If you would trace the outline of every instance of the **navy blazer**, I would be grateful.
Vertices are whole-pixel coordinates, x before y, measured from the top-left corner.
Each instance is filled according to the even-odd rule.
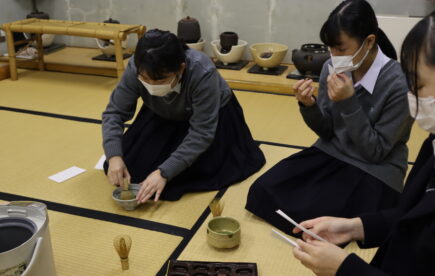
[[[435,275],[435,184],[434,151],[432,142],[435,138],[434,134],[424,141],[414,165],[407,180],[404,191],[396,208],[361,216],[365,234],[365,239],[363,243],[359,243],[360,247],[365,248],[380,246],[370,265],[354,254],[350,254],[341,265],[336,276],[384,276],[389,275],[400,276]]]

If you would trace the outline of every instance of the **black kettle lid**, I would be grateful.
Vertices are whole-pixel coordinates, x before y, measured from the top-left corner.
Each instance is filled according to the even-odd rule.
[[[103,21],[103,23],[109,23],[116,24],[120,24],[120,21],[110,18],[107,20]]]
[[[186,17],[181,19],[179,22],[186,23],[198,22],[198,20],[192,17],[188,16]]]
[[[40,11],[34,11],[32,12],[28,14],[27,14],[26,18],[30,18],[45,19],[49,19],[49,15],[47,13]]]

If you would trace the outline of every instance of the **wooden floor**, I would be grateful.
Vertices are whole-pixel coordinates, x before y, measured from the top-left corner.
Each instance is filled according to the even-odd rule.
[[[93,168],[102,154],[101,141],[101,114],[116,83],[116,78],[76,74],[19,70],[19,81],[0,80],[0,126],[3,131],[0,136],[2,177],[0,181],[0,200],[30,199],[44,201],[49,207],[51,236],[58,275],[165,275],[165,262],[170,259],[218,261],[257,262],[260,275],[313,275],[293,257],[289,246],[271,237],[270,232],[271,226],[244,210],[247,191],[255,179],[280,160],[312,144],[317,137],[304,123],[299,113],[295,98],[291,96],[247,91],[235,91],[236,95],[243,108],[246,119],[255,140],[259,141],[267,160],[265,167],[255,175],[219,194],[225,203],[224,215],[231,216],[241,221],[242,243],[238,248],[231,250],[217,250],[207,245],[205,237],[207,223],[210,217],[207,205],[219,192],[190,194],[175,202],[163,202],[145,205],[132,212],[127,212],[119,208],[110,198],[113,187],[109,185],[103,172]],[[130,268],[128,272],[121,272],[119,260],[112,246],[112,239],[119,234],[129,234],[133,239]],[[52,182],[46,177],[74,165],[86,169],[85,173],[62,183]],[[409,161],[413,162],[423,139],[428,135],[414,127],[409,145],[410,150]],[[355,252],[368,261],[376,250],[361,250],[352,244],[347,247],[348,252]],[[240,72],[221,72],[228,79],[243,79]]]

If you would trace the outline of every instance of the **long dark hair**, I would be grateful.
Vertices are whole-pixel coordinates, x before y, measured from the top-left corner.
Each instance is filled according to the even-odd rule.
[[[157,29],[152,29],[145,33],[139,40],[136,47],[134,58],[135,65],[137,69],[137,74],[145,72],[148,76],[154,80],[163,79],[169,73],[179,72],[182,62],[185,62],[186,58],[185,52],[188,48],[186,44],[178,39],[174,34],[168,31],[164,31]]]
[[[406,37],[402,45],[401,52],[401,62],[402,68],[406,76],[407,81],[410,88],[413,93],[418,97],[418,74],[417,70],[419,62],[424,62],[429,66],[435,68],[435,11],[421,20],[413,27]],[[425,60],[419,60],[420,54]]]
[[[358,39],[361,45],[368,35],[373,34],[376,36],[376,41],[383,53],[392,59],[397,60],[397,54],[392,44],[386,35],[378,26],[378,22],[374,10],[368,2],[364,0],[347,0],[342,2],[332,11],[327,20],[322,27],[320,33],[320,38],[324,44],[330,47],[336,46],[340,44],[340,32],[343,31],[350,37]]]

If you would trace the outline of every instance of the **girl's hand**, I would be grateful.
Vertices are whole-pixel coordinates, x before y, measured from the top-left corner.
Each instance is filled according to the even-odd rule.
[[[141,187],[138,194],[137,195],[136,199],[137,199],[139,203],[144,203],[149,199],[155,194],[155,198],[154,201],[158,201],[161,194],[167,182],[167,179],[161,176],[161,173],[159,169],[158,169],[153,172],[141,183]]]
[[[346,74],[343,73],[339,74],[333,74],[329,75],[327,79],[328,93],[329,98],[333,101],[337,102],[351,97],[354,93],[354,89],[352,80],[346,75]]]
[[[307,107],[312,106],[316,103],[313,93],[315,91],[315,87],[312,86],[313,80],[311,79],[304,79],[295,83],[293,87],[296,97],[297,100]]]
[[[330,242],[337,245],[346,243],[355,240],[364,240],[364,232],[362,222],[360,218],[354,218],[350,219],[333,217],[320,217],[314,219],[305,221],[300,224],[306,228]],[[303,239],[307,241],[313,239],[309,234],[303,233]],[[297,233],[301,232],[300,228],[293,228],[293,233]]]
[[[110,158],[108,162],[109,164],[107,176],[109,180],[110,183],[114,185],[123,187],[124,183],[124,179],[127,179],[128,183],[130,183],[131,177],[123,160],[121,156],[114,156]]]
[[[295,247],[293,250],[294,256],[306,267],[310,269],[318,276],[335,276],[340,266],[349,254],[344,250],[337,246],[330,243],[316,240],[312,240],[305,242],[301,240],[297,240],[297,244],[299,245],[300,249]]]

